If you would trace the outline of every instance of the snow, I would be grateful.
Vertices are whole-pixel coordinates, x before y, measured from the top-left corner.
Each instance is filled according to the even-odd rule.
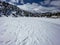
[[[18,6],[20,9],[28,11],[35,13],[42,13],[51,12],[55,13],[53,12],[60,12],[60,0],[54,0],[56,1],[52,0],[53,1],[49,0],[45,0],[41,2],[40,3],[40,4],[33,2],[32,3],[32,4],[28,2],[29,3],[24,4],[25,3],[24,0],[20,0],[20,3],[19,2],[19,0],[0,0],[0,1],[4,1],[9,3],[10,4]],[[17,5],[21,3],[22,4],[24,5]],[[44,6],[43,7],[43,5],[44,5]]]
[[[29,4],[31,3],[26,3],[28,4],[21,5],[17,5],[17,7],[18,7],[23,10],[24,10],[35,13],[44,13],[49,12],[53,13],[56,12],[60,12],[60,9],[59,9],[55,7],[47,7],[39,5],[35,3]]]
[[[10,17],[1,17],[0,20],[0,45],[60,45],[60,19],[58,18],[59,19],[47,18],[42,18],[34,17],[36,18],[32,17],[34,18],[30,17],[16,17],[18,18],[12,17],[14,18]]]

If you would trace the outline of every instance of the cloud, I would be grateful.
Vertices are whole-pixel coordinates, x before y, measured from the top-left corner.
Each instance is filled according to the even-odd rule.
[[[53,1],[49,4],[52,5],[59,6],[60,8],[60,0],[57,1],[57,0]]]
[[[42,13],[45,12],[43,13],[48,12],[56,12],[60,11],[60,0],[45,0],[41,2],[39,3],[41,4],[35,3],[31,3],[33,4],[28,3],[24,4],[24,0],[20,0],[21,3],[25,5],[16,5],[19,7],[24,10],[30,11],[33,12],[37,12],[41,13],[40,12]],[[10,0],[9,3],[14,4],[14,3],[18,3],[20,1],[18,0]],[[46,4],[48,7],[45,7]],[[5,1],[7,0],[3,0],[1,1]],[[39,0],[37,0],[37,1],[38,1]],[[51,5],[52,5],[52,6],[51,7]]]
[[[38,4],[36,3],[31,3],[33,4],[28,3],[23,5],[18,5],[18,7],[24,10],[34,12],[34,10],[33,9],[38,7]]]
[[[54,13],[52,12],[59,12],[60,10],[54,7],[49,7],[39,6],[39,7],[34,9],[35,11],[41,13],[50,12]]]
[[[0,0],[1,1],[7,1],[5,0]]]
[[[47,6],[51,5],[56,7],[60,7],[60,0],[44,0],[43,2],[39,2],[43,5],[49,5]]]
[[[21,0],[21,4],[24,4],[24,0]]]
[[[39,5],[36,3],[31,3],[33,4],[28,3],[23,5],[17,6],[24,10],[29,11],[34,13],[38,12],[36,13],[40,13],[51,12],[59,12],[60,10],[58,8],[54,7],[45,7],[41,5]]]
[[[48,5],[49,4],[51,0],[45,0],[39,3],[42,5]]]
[[[20,1],[18,0],[10,0],[10,2],[14,3],[18,3]]]

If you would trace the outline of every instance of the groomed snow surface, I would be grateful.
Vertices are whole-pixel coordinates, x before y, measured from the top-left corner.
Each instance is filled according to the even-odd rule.
[[[32,17],[34,18],[30,17],[20,17],[16,18],[12,17],[1,17],[0,20],[0,45],[60,45],[60,19],[44,18],[38,18],[34,17],[36,18]]]

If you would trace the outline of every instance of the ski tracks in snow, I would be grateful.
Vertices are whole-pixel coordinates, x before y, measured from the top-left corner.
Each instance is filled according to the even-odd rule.
[[[0,18],[0,45],[60,45],[60,38],[59,40],[60,36],[59,33],[60,35],[60,27],[59,29],[60,26],[57,24],[50,22],[44,20],[39,18],[29,18],[22,17],[18,18]],[[50,19],[49,18],[49,20],[50,20]],[[51,21],[52,21],[52,20],[51,19]]]

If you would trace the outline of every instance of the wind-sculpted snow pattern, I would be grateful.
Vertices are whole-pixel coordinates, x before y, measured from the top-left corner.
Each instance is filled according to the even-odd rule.
[[[10,17],[1,17],[0,20],[0,45],[60,45],[60,19],[56,19],[44,18],[37,18],[35,17],[36,18],[32,17],[34,18],[30,17],[20,17],[16,18],[12,17],[14,18]]]

